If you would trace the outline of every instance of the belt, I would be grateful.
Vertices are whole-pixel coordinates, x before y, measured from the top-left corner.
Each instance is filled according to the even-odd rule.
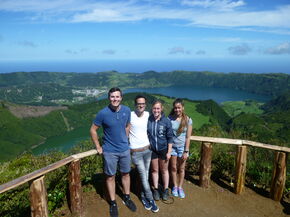
[[[131,149],[131,153],[134,152],[141,152],[146,150],[149,149],[150,145],[147,145],[147,146],[140,148],[135,149]]]

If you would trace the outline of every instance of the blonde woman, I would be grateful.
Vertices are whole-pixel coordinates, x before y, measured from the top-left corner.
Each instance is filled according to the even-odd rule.
[[[173,137],[173,145],[171,154],[170,165],[170,173],[172,180],[173,186],[172,191],[172,195],[176,197],[185,198],[185,194],[183,189],[183,185],[185,173],[185,167],[186,161],[189,155],[190,138],[192,131],[192,122],[191,118],[186,115],[184,109],[184,105],[183,100],[178,98],[173,103],[173,108],[168,118],[170,119],[172,126],[174,136]]]
[[[150,147],[152,151],[151,162],[151,169],[153,185],[154,189],[153,190],[153,196],[155,200],[159,200],[160,196],[158,187],[159,179],[159,169],[162,176],[163,183],[162,196],[161,194],[163,200],[168,200],[169,194],[168,186],[169,184],[169,173],[168,168],[169,160],[171,156],[172,149],[173,135],[171,124],[168,118],[166,118],[163,112],[163,104],[159,101],[155,101],[152,106],[152,114],[149,116],[147,130],[150,143]]]

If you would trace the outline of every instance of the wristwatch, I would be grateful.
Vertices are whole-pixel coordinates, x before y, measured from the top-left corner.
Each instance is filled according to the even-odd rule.
[[[190,151],[186,150],[185,149],[184,153],[188,153]]]

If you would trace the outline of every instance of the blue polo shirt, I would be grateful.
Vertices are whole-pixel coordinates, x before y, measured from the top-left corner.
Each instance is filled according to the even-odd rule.
[[[108,106],[98,112],[95,119],[93,123],[97,126],[102,127],[103,127],[104,134],[103,139],[103,143],[102,147],[104,152],[109,152],[118,153],[123,152],[129,149],[128,137],[127,137],[125,128],[130,122],[130,115],[131,111],[130,110],[127,106],[121,105],[120,111],[116,111],[112,109]]]

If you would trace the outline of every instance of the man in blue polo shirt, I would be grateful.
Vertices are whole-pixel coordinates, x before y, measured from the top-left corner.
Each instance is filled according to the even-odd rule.
[[[99,154],[103,154],[104,166],[104,172],[106,175],[106,184],[110,199],[110,215],[113,217],[118,217],[118,209],[116,201],[115,186],[115,176],[118,165],[122,176],[123,192],[124,190],[123,203],[131,210],[136,212],[136,206],[130,198],[130,177],[129,173],[131,168],[131,162],[128,138],[130,118],[130,109],[126,106],[120,104],[122,100],[122,93],[120,89],[116,87],[109,89],[108,98],[111,104],[99,111],[91,127],[90,131],[91,137]],[[104,134],[102,147],[99,142],[97,131],[100,127],[103,127]]]

